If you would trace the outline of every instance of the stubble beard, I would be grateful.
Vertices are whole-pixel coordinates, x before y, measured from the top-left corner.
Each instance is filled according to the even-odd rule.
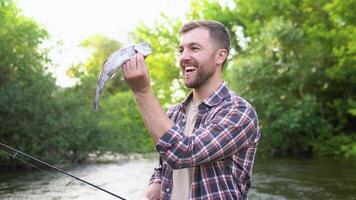
[[[185,82],[185,86],[192,89],[201,87],[205,82],[213,76],[215,71],[214,70],[213,68],[209,68],[208,70],[201,70],[201,68],[199,67],[195,70],[197,70],[197,72],[194,78],[195,79],[190,82]]]

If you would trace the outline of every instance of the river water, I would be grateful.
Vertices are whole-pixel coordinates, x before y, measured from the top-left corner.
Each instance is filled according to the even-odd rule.
[[[275,200],[304,199],[339,199],[356,200],[356,161],[343,159],[283,159],[267,158],[269,159],[256,158],[252,183],[252,187],[249,193],[249,199]],[[32,172],[0,174],[0,199],[17,200],[100,200],[118,199],[106,193],[78,181],[61,174],[53,172],[50,175],[38,170]],[[66,168],[65,170],[72,174],[109,191],[126,199],[139,199],[147,186],[148,180],[152,173],[156,162],[155,157],[135,157],[132,159],[126,159],[115,162],[100,164],[89,164]]]

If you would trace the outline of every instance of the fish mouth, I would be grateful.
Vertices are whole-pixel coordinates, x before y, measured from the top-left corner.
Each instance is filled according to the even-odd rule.
[[[149,43],[143,42],[141,43],[140,43],[134,46],[135,52],[135,53],[139,53],[146,57],[151,54],[152,50],[151,45]]]
[[[149,56],[151,52],[152,51],[143,51],[135,50],[136,55],[138,53],[139,53],[143,55],[144,57],[145,58]]]

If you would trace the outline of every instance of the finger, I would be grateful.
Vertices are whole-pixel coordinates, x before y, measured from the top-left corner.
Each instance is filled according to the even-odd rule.
[[[136,66],[136,71],[138,69],[138,65],[139,65],[137,58],[138,60],[138,53],[135,54],[135,58],[136,64],[135,62]]]
[[[124,75],[125,77],[129,77],[134,71],[136,71],[135,67],[136,63],[136,59],[135,58],[131,58],[123,65],[123,69]]]
[[[129,70],[132,71],[136,71],[137,69],[137,60],[136,55],[130,59],[130,64],[129,68],[130,66]]]
[[[140,71],[145,71],[145,67],[144,58],[142,54],[138,53],[136,55],[136,60],[139,72]]]
[[[124,63],[122,67],[122,71],[124,76],[128,75],[127,74],[127,70],[129,66],[129,61],[128,61]]]

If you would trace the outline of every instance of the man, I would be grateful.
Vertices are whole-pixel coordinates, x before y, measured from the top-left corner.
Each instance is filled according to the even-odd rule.
[[[222,70],[230,49],[230,37],[225,27],[220,22],[200,20],[202,21],[193,21],[183,25],[180,31],[181,39],[179,46],[179,62],[182,69],[184,84],[193,90],[185,101],[171,108],[165,113],[151,89],[149,76],[145,65],[143,56],[138,54],[123,65],[124,78],[134,94],[146,127],[154,140],[160,157],[160,166],[156,168],[147,190],[144,195],[145,199],[177,199],[181,200],[188,199],[246,199],[250,184],[253,163],[259,136],[258,120],[256,113],[249,103],[229,90],[222,78]]]

